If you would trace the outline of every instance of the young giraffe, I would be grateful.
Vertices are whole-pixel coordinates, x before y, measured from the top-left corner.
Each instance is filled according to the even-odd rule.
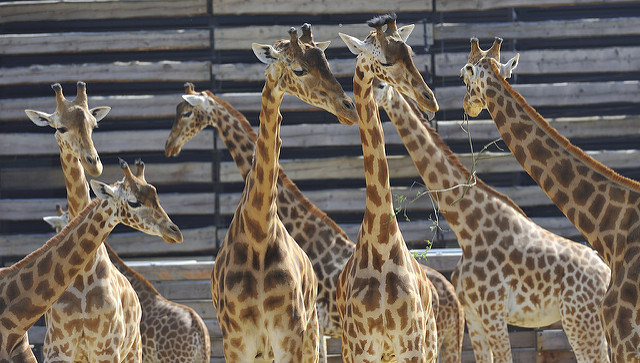
[[[408,250],[399,229],[394,213],[382,127],[373,93],[373,81],[375,77],[387,80],[419,101],[426,110],[435,112],[439,108],[432,93],[413,64],[410,47],[404,43],[414,26],[407,26],[397,30],[395,13],[371,19],[367,24],[376,29],[363,41],[344,34],[339,34],[352,52],[358,54],[353,82],[354,96],[360,118],[359,124],[364,161],[366,188],[366,207],[354,254],[349,260],[339,278],[337,301],[343,324],[342,349],[344,362],[371,362],[396,360],[400,362],[435,362],[437,357],[437,339],[435,315],[433,310],[431,284],[418,263]]]
[[[105,241],[105,245],[111,261],[114,265],[128,280],[136,292],[142,311],[140,330],[142,349],[142,363],[173,362],[209,362],[211,346],[209,332],[201,317],[190,307],[167,300],[158,292],[148,280],[127,265]],[[58,216],[48,216],[42,218],[59,233],[69,221],[69,213],[57,205]]]
[[[160,205],[154,188],[138,175],[133,175],[124,161],[121,165],[125,175],[125,180],[109,185],[93,180],[91,185],[98,198],[86,206],[70,224],[43,246],[12,266],[0,271],[0,361],[24,361],[15,359],[14,348],[23,338],[30,327],[44,314],[91,261],[93,255],[113,228],[119,223],[123,223],[146,233],[160,236],[168,242],[176,243],[182,242],[182,233],[170,220]],[[121,358],[116,351],[108,351],[106,360],[111,361]],[[133,361],[138,352],[130,350],[122,358]],[[135,316],[126,316],[127,319],[135,319]]]
[[[537,327],[550,324],[560,319],[579,362],[608,362],[607,345],[596,307],[601,303],[610,279],[610,269],[591,248],[571,241],[547,231],[532,222],[513,201],[477,179],[476,185],[465,190],[464,184],[468,186],[470,173],[426,121],[416,106],[391,87],[382,84],[379,99],[401,137],[429,190],[437,191],[432,193],[440,211],[454,232],[463,251],[463,256],[451,277],[467,317],[467,323],[477,362],[511,362],[512,358],[507,328],[507,324],[526,327]]]
[[[105,247],[101,245],[88,263],[67,290],[45,315],[47,327],[43,351],[46,360],[73,361],[71,360],[99,361],[102,356],[110,360],[115,356],[124,357],[130,350],[140,351],[140,335],[139,324],[141,312],[137,296],[127,279],[117,270],[110,261]],[[58,83],[52,86],[56,94],[56,111],[52,114],[30,110],[24,111],[37,126],[51,126],[57,130],[55,135],[60,151],[60,158],[65,180],[70,217],[72,218],[90,202],[89,189],[82,167],[94,176],[102,172],[102,165],[93,145],[91,137],[93,129],[111,108],[100,107],[89,110],[85,83],[77,82],[77,97],[72,101],[66,100]],[[139,354],[134,356],[134,360],[139,360]],[[97,324],[98,320],[109,322]]]
[[[259,131],[252,166],[246,178],[243,194],[214,265],[211,288],[214,306],[223,336],[226,361],[243,362],[258,359],[281,362],[316,362],[318,358],[318,324],[315,303],[317,292],[317,280],[309,259],[288,233],[276,212],[278,161],[281,143],[279,132],[282,117],[278,109],[286,91],[308,103],[321,107],[337,116],[342,123],[353,124],[358,119],[354,104],[331,73],[323,51],[329,43],[315,44],[299,41],[295,27],[289,30],[290,40],[276,42],[275,46],[252,44],[253,51],[262,62],[267,63],[265,85],[263,89]]]
[[[277,214],[287,230],[307,255],[311,261],[318,280],[318,294],[316,302],[320,333],[325,336],[340,338],[342,330],[336,304],[336,287],[338,276],[354,250],[355,246],[342,229],[322,211],[306,198],[293,182],[286,175],[278,166],[277,195]],[[174,156],[178,154],[185,143],[207,126],[212,126],[217,129],[244,179],[248,175],[257,137],[246,118],[231,106],[208,91],[197,93],[191,83],[186,83],[184,99],[177,107],[176,117],[170,134],[166,142],[165,150],[166,156]],[[321,338],[320,345],[320,362],[326,362],[326,342]],[[303,32],[310,28],[303,26]]]
[[[612,270],[612,282],[606,293],[599,311],[611,349],[613,362],[640,362],[640,302],[638,298],[640,285],[637,275],[640,265],[640,183],[622,176],[590,157],[555,130],[505,80],[517,64],[518,55],[504,65],[499,64],[499,52],[492,56],[480,50],[477,39],[471,41],[470,61],[460,70],[468,89],[463,102],[465,112],[475,118],[483,108],[488,110],[506,144],[513,153],[516,159],[603,258]]]

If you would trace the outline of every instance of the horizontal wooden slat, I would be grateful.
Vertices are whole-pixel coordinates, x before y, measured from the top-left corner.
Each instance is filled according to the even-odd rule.
[[[435,4],[438,11],[443,12],[470,10],[484,10],[515,7],[530,7],[534,6],[538,7],[565,6],[599,4],[622,3],[635,1],[633,0],[542,0],[538,1],[526,0],[436,0]]]
[[[492,39],[496,36],[502,37],[507,40],[541,38],[561,38],[578,37],[582,38],[608,36],[636,35],[640,34],[640,18],[636,17],[626,18],[601,18],[570,20],[557,20],[530,22],[490,23],[443,23],[435,24],[433,32],[435,40],[468,39],[473,36],[483,39]]]
[[[571,350],[571,346],[565,333],[562,329],[550,329],[550,330],[537,331],[537,346],[538,350],[545,351],[552,351]]]
[[[517,84],[512,87],[521,94],[532,107],[543,106],[561,106],[594,105],[610,103],[640,103],[638,96],[640,92],[640,81],[631,80],[616,82],[584,82],[541,84]],[[461,80],[461,86],[441,87],[434,90],[441,110],[456,109],[461,109],[463,99],[466,89]]]
[[[117,19],[141,17],[173,17],[206,15],[207,9],[207,0],[186,0],[177,2],[170,0],[141,0],[137,1],[113,0],[92,1],[88,0],[69,1],[61,0],[49,0],[47,1],[17,1],[0,3],[0,23],[22,22],[83,20],[88,19]]]
[[[184,242],[178,245],[165,243],[160,237],[148,235],[138,231],[122,233],[113,233],[106,239],[121,256],[139,255],[142,250],[148,255],[187,253],[200,254],[206,251],[213,251],[215,248],[216,228],[212,227],[202,227],[204,228],[184,229],[180,230],[183,234]],[[0,256],[6,257],[13,256],[24,256],[40,247],[55,234],[53,232],[48,234],[42,234],[0,235]],[[46,212],[50,215],[54,213]]]
[[[273,45],[277,40],[290,38],[287,33],[289,28],[281,25],[273,26],[266,26],[257,25],[248,27],[218,27],[214,29],[215,49],[220,51],[225,50],[250,50],[252,42]],[[335,25],[311,24],[315,42],[331,40],[330,49],[337,48],[346,48],[346,44],[343,42],[338,33],[344,33],[358,38],[362,40],[369,34],[372,28],[366,25],[367,18],[363,18],[361,23],[355,24],[343,24]],[[416,24],[415,28],[407,40],[407,45],[424,47],[426,37],[429,45],[432,43],[431,25],[424,27],[420,24]],[[407,25],[403,22],[401,17],[398,18],[398,26]],[[303,24],[292,24],[292,26],[298,27]],[[265,9],[261,5],[259,9]]]
[[[71,82],[81,79],[87,82],[135,82],[150,81],[159,82],[166,81],[181,82],[185,80],[196,82],[210,82],[211,62],[181,62],[171,61],[149,62],[133,61],[135,62],[120,62],[103,64],[39,65],[33,65],[26,67],[0,68],[0,85],[4,86],[16,84],[31,84],[61,82]]]
[[[42,199],[33,198],[35,199],[0,199],[0,220],[29,220],[38,219],[48,214],[47,210],[54,210],[56,204],[62,205],[66,205],[66,199],[62,198]],[[214,214],[214,193],[161,193],[158,197],[165,210],[170,216],[173,214]],[[51,209],[46,208],[52,205]]]
[[[223,81],[250,81],[254,82],[263,81],[265,77],[265,65],[261,63],[228,63],[224,64],[216,64],[212,65],[212,71],[216,80]],[[353,77],[355,70],[355,55],[353,58],[345,59],[336,58],[332,59],[328,59],[332,73],[337,77]],[[423,71],[427,69],[431,69],[431,56],[421,54],[414,56],[413,60],[418,70]]]
[[[521,51],[518,66],[515,71],[516,74],[554,74],[620,72],[640,72],[640,63],[636,61],[640,55],[640,47],[611,47],[609,48],[581,49],[557,50],[553,49],[541,49],[526,51]],[[443,53],[435,55],[435,74],[439,77],[452,77],[460,75],[460,70],[468,60],[468,52],[464,53]],[[504,62],[514,55],[509,53],[503,53],[502,57]],[[603,67],[604,63],[608,66]]]
[[[4,34],[0,39],[0,47],[5,55],[26,54],[57,53],[62,54],[66,53],[134,51],[182,50],[187,49],[210,49],[210,35],[208,30],[177,29],[179,30],[136,31],[90,32],[78,32],[34,34]]]
[[[400,0],[392,2],[381,0],[364,0],[337,2],[331,1],[311,1],[297,0],[282,2],[277,0],[259,1],[231,0],[212,0],[213,4],[213,13],[218,16],[225,15],[256,14],[325,14],[348,13],[361,13],[364,11],[371,13],[402,12],[419,11],[431,11],[431,2],[422,0]]]

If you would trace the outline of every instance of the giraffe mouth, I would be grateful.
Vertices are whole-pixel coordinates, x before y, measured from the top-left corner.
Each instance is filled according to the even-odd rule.
[[[167,140],[166,144],[165,145],[165,153],[166,157],[174,157],[179,155],[181,151],[181,147],[170,140]]]
[[[172,244],[179,244],[183,242],[183,236],[179,228],[175,224],[171,223],[162,234],[162,239],[166,242]]]

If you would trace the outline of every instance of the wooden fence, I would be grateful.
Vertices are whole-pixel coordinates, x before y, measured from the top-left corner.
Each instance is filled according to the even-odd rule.
[[[145,175],[158,189],[161,203],[184,232],[185,242],[179,246],[166,244],[157,238],[119,228],[108,239],[120,255],[136,258],[190,256],[213,258],[242,192],[242,180],[221,139],[209,128],[188,143],[178,158],[165,159],[163,149],[185,81],[195,82],[197,90],[210,89],[244,114],[257,127],[264,68],[249,49],[252,41],[268,44],[286,36],[287,28],[311,22],[316,39],[333,41],[326,53],[333,71],[348,92],[356,60],[338,36],[338,31],[363,38],[369,30],[364,21],[375,15],[395,10],[400,24],[417,24],[409,39],[419,69],[436,94],[442,110],[436,114],[436,129],[468,167],[472,157],[468,135],[463,129],[462,97],[465,89],[458,72],[466,61],[471,36],[479,37],[484,48],[497,36],[504,37],[503,52],[505,59],[520,51],[520,62],[511,84],[563,134],[600,161],[627,176],[640,180],[640,61],[640,4],[634,1],[546,0],[468,0],[330,1],[222,0],[54,1],[0,1],[0,258],[4,264],[15,261],[43,244],[51,235],[41,217],[55,213],[55,204],[64,204],[66,195],[53,130],[34,126],[23,112],[29,108],[53,113],[56,104],[50,83],[62,82],[65,94],[74,94],[76,80],[87,81],[90,107],[106,105],[113,109],[94,133],[94,142],[106,167],[100,180],[110,182],[121,178],[117,156],[130,160],[141,156],[147,165]],[[281,165],[306,195],[355,238],[362,216],[365,197],[360,142],[357,128],[338,125],[335,117],[287,96],[282,105],[283,116]],[[412,201],[402,206],[410,218],[400,224],[405,238],[412,248],[422,248],[428,238],[439,248],[458,246],[443,220],[436,234],[428,229],[433,211],[427,198],[412,199],[423,188],[418,174],[391,123],[384,123],[394,193]],[[481,161],[476,167],[479,177],[514,199],[538,224],[558,234],[580,241],[581,236],[504,149],[490,148],[492,158]],[[468,122],[474,152],[500,136],[486,112]],[[539,351],[532,342],[547,344],[547,334],[529,330],[524,333],[528,353]],[[177,284],[158,277],[147,273],[161,286]],[[205,282],[198,289],[189,282],[191,290],[209,292]],[[213,312],[201,309],[206,319],[213,323]],[[522,362],[536,359],[533,353]],[[539,362],[550,355],[537,355]]]

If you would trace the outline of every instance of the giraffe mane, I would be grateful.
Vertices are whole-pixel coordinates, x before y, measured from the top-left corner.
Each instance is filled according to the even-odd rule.
[[[49,249],[63,238],[85,218],[89,213],[102,199],[96,198],[81,211],[81,212],[62,229],[60,233],[51,238],[42,246],[28,255],[24,258],[11,266],[4,269],[0,270],[0,277],[3,277],[19,270],[39,256],[44,252]]]
[[[249,121],[246,118],[242,113],[233,107],[227,102],[221,99],[208,90],[203,91],[210,97],[227,109],[232,116],[247,122],[241,122],[242,125],[245,131],[249,134],[254,143],[257,138],[257,134],[250,125]]]
[[[570,142],[571,141],[562,135],[553,127],[531,106],[527,102],[523,96],[519,93],[501,76],[496,62],[492,60],[490,64],[492,71],[498,76],[496,77],[514,98],[534,122],[540,126],[542,130],[548,134],[556,143],[569,152],[569,153],[613,182],[620,184],[625,187],[632,189],[633,191],[640,192],[640,183],[634,180],[619,174],[610,168],[588,155],[581,149]]]
[[[437,146],[445,155],[454,166],[458,168],[458,170],[462,172],[465,177],[469,177],[471,172],[463,165],[459,159],[447,144],[443,140],[434,128],[430,126],[427,120],[422,113],[411,99],[402,93],[401,94],[409,105],[413,112],[420,120],[427,130]],[[490,187],[479,178],[476,176],[477,186],[482,187],[484,191],[494,196],[527,218],[529,218],[520,207],[510,198],[506,195]]]

